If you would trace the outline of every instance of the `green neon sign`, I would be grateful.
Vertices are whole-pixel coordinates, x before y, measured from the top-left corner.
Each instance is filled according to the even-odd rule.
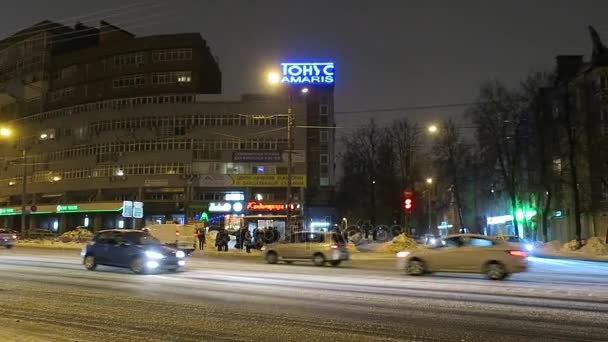
[[[0,215],[10,215],[15,214],[15,212],[13,208],[0,208]]]
[[[74,211],[78,211],[78,205],[59,205],[56,207],[56,211],[59,212]]]
[[[204,211],[201,215],[199,220],[202,221],[208,221],[208,214],[205,212]]]

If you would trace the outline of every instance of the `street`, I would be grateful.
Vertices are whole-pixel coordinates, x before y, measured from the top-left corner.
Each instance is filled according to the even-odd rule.
[[[394,267],[394,260],[356,260],[338,268],[312,266],[308,264],[266,265],[259,258],[189,257],[187,268],[177,274],[135,275],[126,270],[103,267],[94,272],[84,270],[77,251],[18,248],[0,251],[0,341],[101,341],[106,340],[187,341],[218,340],[241,341],[434,341],[438,340],[461,341],[576,341],[606,341],[608,334],[608,263],[599,263],[531,258],[531,272],[514,275],[505,281],[494,282],[477,275],[436,274],[423,277],[408,277]]]

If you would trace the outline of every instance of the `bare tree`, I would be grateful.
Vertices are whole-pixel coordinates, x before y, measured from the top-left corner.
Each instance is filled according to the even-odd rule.
[[[459,129],[450,118],[441,125],[439,135],[432,148],[433,154],[433,160],[437,169],[440,173],[437,177],[441,180],[447,180],[448,189],[453,196],[456,208],[459,228],[463,228],[465,226],[463,218],[463,194],[467,165],[470,161],[471,147],[462,141]]]
[[[476,135],[481,157],[486,166],[491,170],[495,170],[508,196],[512,213],[516,212],[525,192],[524,172],[526,163],[527,148],[529,144],[529,114],[524,108],[521,95],[508,89],[505,85],[498,81],[489,81],[482,84],[476,104],[471,107],[467,114],[476,127]],[[514,226],[515,234],[519,234],[519,228],[518,220],[514,219]]]
[[[420,147],[420,139],[422,130],[419,125],[410,123],[408,119],[407,118],[396,120],[391,124],[390,131],[390,139],[393,147],[398,176],[401,189],[412,187],[416,171],[414,168],[418,151]]]

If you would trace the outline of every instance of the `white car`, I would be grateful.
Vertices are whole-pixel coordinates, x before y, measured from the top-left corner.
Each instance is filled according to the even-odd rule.
[[[327,232],[305,231],[292,234],[289,238],[289,242],[280,242],[269,244],[263,247],[264,258],[268,264],[275,264],[279,261],[284,261],[288,263],[295,261],[311,261],[317,266],[322,266],[328,263],[333,266],[338,266],[343,261],[349,260],[350,254],[348,250],[348,244],[341,234],[333,232]]]
[[[399,267],[405,270],[408,275],[422,275],[426,273],[436,272],[479,273],[487,275],[490,279],[501,280],[513,273],[524,272],[527,268],[527,252],[515,245],[482,235],[470,234],[458,234],[446,237],[435,248],[419,250],[410,252],[404,251],[397,254]]]

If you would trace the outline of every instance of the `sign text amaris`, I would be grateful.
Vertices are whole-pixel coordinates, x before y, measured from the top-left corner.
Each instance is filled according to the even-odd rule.
[[[282,71],[282,75],[281,82],[295,84],[301,83],[314,84],[333,84],[335,79],[334,62],[327,62],[325,63],[281,63]]]

